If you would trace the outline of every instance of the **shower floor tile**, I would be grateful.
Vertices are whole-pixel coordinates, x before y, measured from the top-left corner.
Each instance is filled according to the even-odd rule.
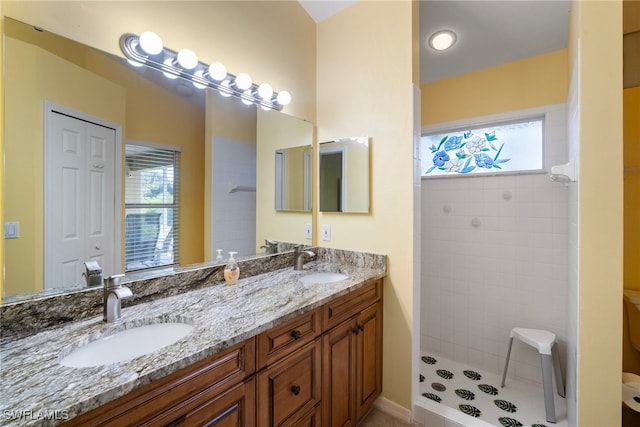
[[[556,423],[548,423],[545,418],[544,399],[541,385],[523,383],[508,377],[504,388],[500,388],[501,376],[466,366],[458,362],[452,361],[433,352],[422,352],[420,366],[420,395],[427,410],[449,418],[453,415],[456,422],[469,426],[494,426],[517,427],[521,426],[532,427],[564,427],[568,425],[565,399],[555,394]]]

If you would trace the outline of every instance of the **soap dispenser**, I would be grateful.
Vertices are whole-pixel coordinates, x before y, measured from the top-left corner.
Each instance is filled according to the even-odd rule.
[[[217,255],[215,259],[216,262],[221,262],[223,261],[222,250],[223,249],[217,249]]]
[[[225,281],[227,285],[236,285],[239,278],[240,270],[233,256],[237,254],[237,252],[229,252],[230,257],[224,269],[224,275]]]

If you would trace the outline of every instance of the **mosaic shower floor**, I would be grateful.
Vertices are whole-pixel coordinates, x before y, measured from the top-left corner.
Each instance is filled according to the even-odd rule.
[[[473,368],[430,352],[422,352],[420,367],[420,394],[424,399],[425,407],[430,411],[468,426],[477,426],[484,425],[512,427],[524,426],[529,427],[564,427],[568,426],[566,400],[555,394],[556,423],[550,423],[545,420],[544,398],[541,385],[529,384],[514,380],[508,377],[504,388],[500,388],[501,376]]]

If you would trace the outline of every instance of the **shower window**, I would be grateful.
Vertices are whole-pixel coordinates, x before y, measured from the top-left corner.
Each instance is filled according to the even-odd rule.
[[[544,118],[538,117],[521,120],[489,124],[468,128],[461,128],[443,131],[422,136],[421,141],[421,169],[423,177],[462,176],[467,175],[492,174],[543,171]]]

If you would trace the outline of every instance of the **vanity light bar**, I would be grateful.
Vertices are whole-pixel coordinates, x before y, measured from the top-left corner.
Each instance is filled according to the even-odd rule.
[[[258,85],[252,82],[248,74],[242,72],[236,76],[227,72],[222,64],[216,63],[222,70],[221,75],[211,76],[209,65],[198,61],[196,55],[191,50],[185,49],[177,52],[162,46],[160,38],[153,33],[144,33],[140,36],[130,33],[122,35],[120,39],[120,47],[127,59],[135,66],[144,65],[160,71],[167,77],[171,79],[180,78],[192,82],[194,86],[201,89],[207,87],[217,90],[224,96],[233,96],[240,99],[247,105],[257,104],[264,109],[271,109],[279,111],[292,100],[288,91],[274,92],[269,84]],[[144,49],[141,43],[141,38],[151,38],[155,44],[150,48]]]

